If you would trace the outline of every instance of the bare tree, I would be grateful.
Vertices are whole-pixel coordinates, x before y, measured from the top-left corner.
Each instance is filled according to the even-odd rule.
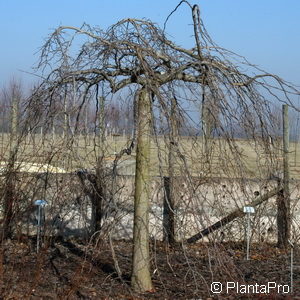
[[[76,129],[86,103],[92,99],[93,91],[98,90],[100,83],[103,87],[101,97],[116,97],[124,93],[135,99],[133,103],[134,127],[135,133],[128,146],[116,154],[113,173],[118,162],[123,155],[131,154],[136,144],[137,154],[136,160],[134,233],[132,287],[139,292],[151,290],[149,243],[149,188],[151,180],[149,167],[150,163],[149,149],[151,126],[154,114],[153,106],[164,115],[168,116],[169,110],[167,104],[171,95],[177,99],[176,108],[184,116],[191,118],[181,107],[185,101],[203,104],[202,120],[207,138],[211,140],[213,127],[223,139],[217,146],[206,148],[205,153],[197,154],[202,173],[201,178],[211,178],[216,172],[234,178],[246,178],[247,166],[242,152],[235,140],[235,128],[242,127],[248,135],[255,136],[256,142],[272,135],[273,120],[270,111],[270,101],[280,100],[288,102],[293,108],[293,96],[298,93],[294,87],[277,76],[260,70],[241,57],[216,45],[209,36],[201,20],[198,5],[192,6],[186,1],[181,1],[172,14],[184,3],[189,5],[192,15],[195,40],[195,48],[186,49],[177,45],[166,37],[165,32],[148,20],[128,19],[122,20],[104,31],[98,28],[93,28],[86,24],[79,28],[68,26],[60,26],[49,37],[41,50],[41,60],[39,66],[47,75],[29,104],[30,109],[35,109],[33,104],[36,99],[45,106],[47,117],[53,113],[48,108],[54,105],[57,100],[56,95],[62,95],[67,85],[74,93],[81,96],[73,102],[72,111],[76,115],[74,131],[71,138],[75,138]],[[182,150],[171,137],[170,165],[172,169],[172,157],[176,151],[187,177],[191,198],[197,198],[196,190],[188,160],[189,156],[182,154]],[[219,159],[218,171],[213,170],[212,160],[206,159],[209,154],[211,158],[215,152]],[[170,239],[174,239],[174,220],[168,234]],[[50,73],[47,68],[57,62],[61,63]],[[101,171],[100,165],[96,165],[96,177]],[[70,56],[74,49],[79,51],[77,56]],[[241,66],[247,66],[248,72],[241,72]],[[79,49],[76,43],[77,36],[82,44]],[[255,142],[256,150],[265,147]],[[172,120],[170,126],[174,134],[174,124]],[[267,177],[267,171],[261,175]],[[169,210],[174,210],[172,203]],[[257,125],[252,121],[257,119]],[[174,171],[170,170],[170,177]]]

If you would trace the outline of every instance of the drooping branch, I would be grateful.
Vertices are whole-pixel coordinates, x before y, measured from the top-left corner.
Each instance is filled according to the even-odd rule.
[[[244,215],[243,209],[242,208],[238,208],[223,218],[212,225],[204,229],[200,232],[194,235],[186,240],[187,243],[193,243],[199,240],[213,232],[223,227],[228,224],[235,219]],[[248,206],[250,206],[255,207],[268,200],[272,197],[277,195],[283,187],[279,187],[259,197],[251,202]]]

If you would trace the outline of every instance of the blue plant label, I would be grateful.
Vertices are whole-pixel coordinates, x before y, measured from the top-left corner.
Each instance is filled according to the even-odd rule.
[[[255,211],[254,207],[249,206],[245,206],[243,210],[244,213],[253,213],[251,214],[255,213]]]
[[[45,206],[47,203],[47,201],[43,200],[36,200],[34,203],[35,205],[40,206]]]

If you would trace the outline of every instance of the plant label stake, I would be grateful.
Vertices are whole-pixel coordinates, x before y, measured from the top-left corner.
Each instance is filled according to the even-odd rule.
[[[44,208],[47,203],[47,201],[43,200],[37,200],[33,203],[37,206],[38,206],[37,226],[37,253],[39,252],[40,238],[41,232],[41,228],[43,224],[42,220],[42,216],[44,216]]]
[[[250,215],[255,213],[255,211],[254,207],[249,206],[245,206],[243,210],[243,212],[247,214],[247,245],[246,260],[249,260],[250,248],[250,244],[251,228]]]
[[[294,256],[293,251],[294,253],[293,249],[294,251],[294,245],[289,239],[288,241],[291,247],[290,262],[290,281],[291,287],[290,285],[291,293],[293,293],[293,262]]]

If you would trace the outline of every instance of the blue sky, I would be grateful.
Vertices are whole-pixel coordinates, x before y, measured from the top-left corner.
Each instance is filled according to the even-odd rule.
[[[166,17],[180,1],[178,0],[52,0],[0,0],[0,28],[1,36],[0,59],[0,87],[4,86],[14,77],[21,80],[26,84],[35,81],[34,77],[20,71],[32,72],[32,68],[38,59],[38,51],[47,36],[59,25],[66,25],[79,26],[84,22],[105,28],[121,19],[129,17],[150,19],[162,26]],[[244,56],[251,62],[300,86],[300,0],[294,0],[193,0],[192,4],[196,3],[200,6],[201,14],[207,29],[213,39],[221,46]],[[171,38],[182,46],[189,48],[193,45],[190,10],[184,4],[172,17],[168,24],[167,31],[171,36]]]

